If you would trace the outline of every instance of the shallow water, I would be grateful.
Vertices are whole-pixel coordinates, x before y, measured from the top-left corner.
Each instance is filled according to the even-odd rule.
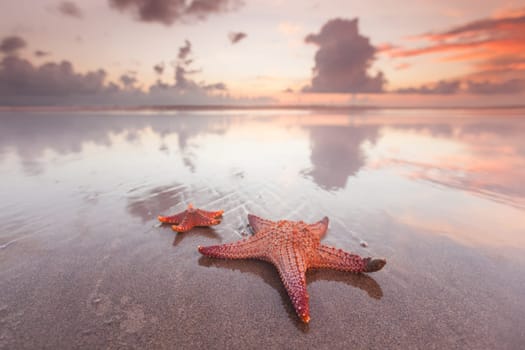
[[[525,339],[525,109],[497,110],[229,111],[114,112],[0,112],[0,348],[73,348],[215,347],[420,348],[520,348]],[[263,262],[213,260],[199,256],[196,246],[234,241],[247,235],[247,212],[267,218],[313,221],[329,215],[331,225],[323,242],[361,255],[384,256],[389,262],[382,271],[365,276],[321,270],[307,274],[312,322],[306,327],[297,318],[274,268]],[[223,224],[210,229],[196,229],[180,235],[157,225],[156,216],[181,211],[190,203],[208,210],[225,209]]]

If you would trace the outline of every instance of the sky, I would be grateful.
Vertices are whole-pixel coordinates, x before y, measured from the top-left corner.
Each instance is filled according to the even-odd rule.
[[[73,1],[21,0],[16,1],[0,0],[0,105],[136,106],[149,105],[291,105],[300,104],[391,106],[504,106],[525,104],[525,2],[516,1],[432,0],[406,1],[378,0],[369,2],[348,0],[80,0]]]

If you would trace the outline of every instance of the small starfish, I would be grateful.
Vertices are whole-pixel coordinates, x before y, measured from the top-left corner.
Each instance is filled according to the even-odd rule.
[[[187,210],[172,216],[158,216],[158,220],[162,223],[172,224],[172,230],[179,232],[186,232],[190,230],[196,226],[207,226],[216,225],[221,222],[220,218],[224,212],[223,210],[215,211],[207,211],[196,208],[193,208],[192,204],[189,204]]]
[[[327,217],[314,224],[307,224],[302,221],[293,221],[283,220],[276,222],[264,219],[250,214],[248,218],[250,224],[254,231],[254,235],[246,239],[232,243],[205,247],[198,246],[199,253],[211,257],[229,259],[258,259],[272,263],[277,269],[298,316],[307,324],[310,320],[308,299],[309,297],[306,288],[306,278],[305,274],[308,269],[319,269],[324,268],[356,273],[363,272],[372,272],[380,270],[386,263],[385,259],[364,258],[338,249],[321,244],[320,240],[327,231],[328,223]]]

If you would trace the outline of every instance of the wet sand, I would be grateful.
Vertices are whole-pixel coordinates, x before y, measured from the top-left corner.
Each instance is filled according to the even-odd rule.
[[[525,137],[525,110],[455,110],[269,111],[67,112],[0,111],[0,330],[0,349],[138,348],[354,348],[519,349],[525,342]],[[384,256],[389,261],[383,270],[366,275],[354,275],[330,271],[311,271],[307,276],[312,321],[307,326],[299,322],[273,265],[257,261],[225,261],[202,257],[195,247],[238,240],[248,234],[246,213],[276,220],[282,218],[312,222],[329,215],[330,225],[323,243],[368,256]],[[225,209],[222,224],[177,235],[167,226],[158,226],[156,216],[180,211],[190,203],[208,210]]]

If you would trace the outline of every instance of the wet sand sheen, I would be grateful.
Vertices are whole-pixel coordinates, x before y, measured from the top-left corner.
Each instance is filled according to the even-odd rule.
[[[0,213],[0,348],[137,348],[208,347],[427,348],[518,348],[525,340],[521,325],[525,321],[524,220],[525,119],[523,111],[446,111],[395,111],[312,112],[276,111],[141,113],[49,113],[0,112],[0,170],[2,174]],[[352,275],[330,271],[311,271],[307,276],[312,321],[305,327],[296,316],[274,267],[259,261],[221,261],[200,256],[195,247],[235,241],[247,235],[247,212],[275,220],[283,218],[311,222],[330,216],[330,228],[322,242],[366,256],[386,256],[389,264],[381,271],[370,275]],[[180,235],[157,225],[156,216],[183,210],[189,202],[209,210],[225,209],[223,223],[212,228],[199,228]],[[369,243],[367,248],[360,246],[361,239]]]

